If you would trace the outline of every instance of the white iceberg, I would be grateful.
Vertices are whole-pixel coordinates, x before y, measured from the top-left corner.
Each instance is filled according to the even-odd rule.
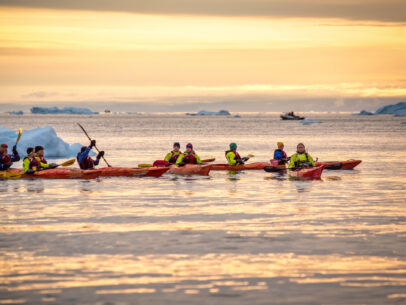
[[[318,123],[322,123],[321,121],[313,120],[309,120],[305,119],[300,121],[303,125],[308,125]]]
[[[20,110],[21,111],[12,111],[8,112],[8,114],[13,115],[23,115],[24,113],[24,112]]]
[[[58,137],[54,129],[49,126],[41,128],[37,128],[23,132],[17,147],[17,149],[21,157],[26,156],[26,149],[29,147],[34,147],[39,145],[44,147],[44,154],[46,158],[58,158],[75,157],[83,145],[79,143],[75,143],[71,145],[67,143]],[[0,144],[8,144],[10,152],[15,143],[17,138],[17,132],[16,132],[5,127],[0,126]]]
[[[351,115],[372,115],[374,114],[365,110],[363,110],[358,113],[354,113]]]
[[[399,102],[399,103],[392,105],[388,105],[381,107],[380,108],[376,110],[375,114],[392,114],[396,116],[406,116],[406,102]]]
[[[211,115],[230,115],[230,112],[226,110],[221,110],[217,112],[211,112],[203,110],[196,113],[186,113],[186,115],[198,116]]]
[[[61,108],[55,107],[48,107],[50,108],[42,107],[32,107],[31,109],[31,113],[36,114],[98,114],[98,112],[94,112],[86,108],[68,107]]]

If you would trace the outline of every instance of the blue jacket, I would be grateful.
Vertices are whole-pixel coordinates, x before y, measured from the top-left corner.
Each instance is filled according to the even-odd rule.
[[[78,163],[81,164],[85,159],[88,155],[91,149],[91,147],[87,147],[85,151],[81,153],[80,152],[77,156]],[[98,165],[100,160],[96,158],[96,160],[93,160],[94,165]]]
[[[282,158],[283,156],[282,152],[279,150],[275,150],[273,159],[278,160]]]

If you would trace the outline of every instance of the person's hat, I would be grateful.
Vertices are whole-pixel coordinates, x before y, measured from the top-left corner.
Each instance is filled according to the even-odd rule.
[[[1,147],[8,148],[8,145],[4,143],[5,144],[1,144]]]
[[[178,142],[174,142],[173,146],[176,146],[180,148],[180,143]]]
[[[237,148],[237,144],[235,143],[231,143],[229,144],[230,150],[235,150]]]
[[[284,143],[282,142],[277,142],[277,146],[280,147],[284,146]]]
[[[193,148],[193,145],[190,143],[189,142],[186,146],[186,148]]]

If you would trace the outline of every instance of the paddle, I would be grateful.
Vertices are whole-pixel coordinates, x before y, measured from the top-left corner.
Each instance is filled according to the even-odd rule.
[[[216,160],[215,158],[210,158],[206,159],[202,159],[201,162],[203,163],[207,163],[212,162]],[[151,164],[138,164],[139,169],[140,168],[153,167],[153,165]]]
[[[19,132],[18,137],[17,137],[15,145],[17,145],[21,137],[22,131],[21,127],[19,130]]]
[[[23,173],[13,172],[6,172],[5,174],[4,172],[3,178],[10,179],[16,179],[21,178],[21,177]]]
[[[91,142],[91,140],[92,140],[89,135],[88,135],[86,131],[81,124],[77,123],[78,125],[82,130]],[[103,160],[104,160],[108,167],[112,167],[111,166],[106,160],[104,157],[105,156],[102,156]],[[94,146],[96,150],[100,153],[99,149],[95,146]]]
[[[75,163],[76,159],[72,159],[68,160],[57,166],[61,166],[65,167],[73,165]]]

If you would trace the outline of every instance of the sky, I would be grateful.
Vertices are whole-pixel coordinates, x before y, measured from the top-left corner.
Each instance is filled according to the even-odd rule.
[[[99,111],[105,108],[120,111],[182,111],[227,109],[233,111],[341,111],[374,110],[382,105],[406,100],[406,0],[173,0],[169,1],[89,0],[0,0],[0,111],[25,109],[30,106],[57,106],[84,105]]]

